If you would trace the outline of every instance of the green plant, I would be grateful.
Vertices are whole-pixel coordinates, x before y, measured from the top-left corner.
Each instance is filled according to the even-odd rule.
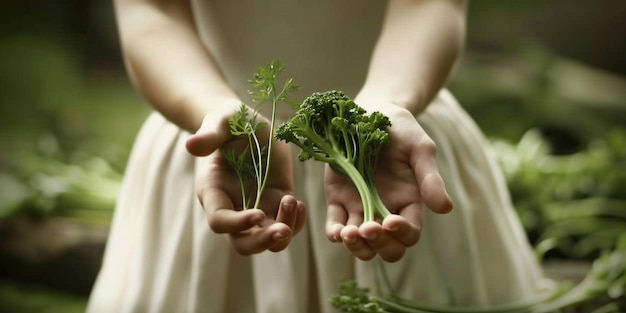
[[[601,251],[614,248],[615,239],[626,232],[626,194],[623,187],[626,183],[626,131],[622,128],[616,128],[601,138],[596,139],[584,149],[567,155],[553,155],[549,144],[536,129],[529,130],[515,146],[503,140],[494,140],[492,144],[507,179],[514,204],[526,230],[540,257],[555,257],[593,260]]]
[[[369,293],[369,289],[358,286],[356,282],[352,280],[342,280],[339,285],[339,294],[331,297],[330,302],[334,307],[345,313],[383,313],[385,312],[376,301],[372,301],[368,294]]]
[[[404,299],[395,295],[387,285],[388,295],[383,296],[368,294],[369,289],[358,287],[354,281],[342,280],[339,285],[339,294],[333,296],[330,300],[331,304],[343,312],[355,312],[360,313],[377,312],[400,313],[550,313],[561,312],[594,302],[602,304],[595,312],[623,312],[626,301],[624,294],[626,287],[626,234],[619,238],[614,250],[605,252],[593,262],[591,270],[580,283],[572,287],[563,284],[558,288],[539,295],[535,298],[527,299],[522,299],[516,302],[489,306],[455,306],[435,305],[419,301]],[[384,269],[380,266],[377,274],[380,279],[377,281],[386,281]],[[368,311],[369,308],[377,308],[378,311]]]
[[[362,200],[365,221],[373,221],[376,215],[383,218],[390,214],[380,198],[375,186],[373,176],[379,153],[384,146],[389,143],[389,135],[386,130],[391,124],[388,118],[378,111],[369,114],[341,91],[327,91],[312,94],[298,107],[294,117],[280,126],[276,134],[277,139],[297,145],[302,150],[298,156],[301,161],[312,159],[329,164],[333,170],[348,177],[355,185]]]
[[[223,149],[222,154],[233,168],[238,178],[242,195],[243,209],[258,208],[261,197],[267,183],[274,137],[277,105],[282,101],[293,105],[294,101],[288,99],[287,94],[298,90],[299,86],[295,85],[291,78],[284,81],[281,88],[278,84],[278,77],[285,68],[284,64],[278,60],[274,60],[264,65],[259,66],[250,83],[253,88],[250,92],[253,98],[255,105],[250,114],[250,107],[242,103],[237,114],[229,119],[230,133],[236,136],[247,136],[248,144],[244,151],[237,151],[233,149]],[[271,102],[271,115],[269,123],[269,134],[267,142],[261,142],[258,131],[267,124],[260,121],[258,117],[262,105]],[[248,195],[246,187],[252,179],[255,186],[255,191]]]
[[[117,171],[103,158],[88,155],[76,156],[69,162],[50,157],[33,154],[22,158],[21,163],[5,173],[0,173],[0,184],[4,187],[0,189],[0,218],[22,215],[41,218],[48,217],[61,217],[88,224],[108,224],[113,214],[116,199],[122,184],[122,173]]]

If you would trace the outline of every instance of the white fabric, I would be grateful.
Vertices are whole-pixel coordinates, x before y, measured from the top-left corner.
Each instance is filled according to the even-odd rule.
[[[296,164],[297,196],[308,204],[308,224],[285,251],[245,257],[235,253],[225,237],[210,232],[205,215],[196,198],[194,188],[195,159],[186,152],[184,143],[188,135],[154,112],[145,123],[137,138],[129,160],[123,187],[117,206],[101,271],[93,290],[88,307],[90,313],[112,312],[307,313],[334,312],[328,302],[340,278],[356,278],[361,285],[374,288],[374,263],[358,261],[349,255],[341,245],[330,243],[324,235],[325,205],[322,181],[323,165],[312,161]],[[418,119],[438,145],[438,163],[455,204],[455,211],[446,215],[426,214],[423,237],[400,262],[386,265],[393,286],[401,296],[442,304],[485,304],[500,303],[526,298],[541,290],[546,282],[535,259],[511,204],[504,180],[480,131],[448,92],[444,90]],[[272,1],[252,0],[198,0],[193,2],[199,29],[207,46],[223,69],[226,77],[241,95],[245,95],[246,82],[256,66],[273,58],[283,58],[292,77],[305,87],[303,94],[313,90],[342,89],[353,96],[361,83],[382,16],[382,2],[373,0],[276,0]],[[275,34],[275,45],[267,44],[267,34]]]

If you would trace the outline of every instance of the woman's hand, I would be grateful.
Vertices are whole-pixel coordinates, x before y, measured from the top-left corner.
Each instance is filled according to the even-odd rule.
[[[382,152],[374,175],[377,188],[383,202],[393,214],[378,222],[363,222],[363,210],[360,197],[351,181],[345,177],[335,172],[327,165],[325,176],[325,187],[328,204],[326,231],[327,236],[331,241],[342,242],[350,252],[361,260],[370,260],[378,254],[386,261],[393,262],[401,259],[407,248],[417,243],[421,232],[423,210],[425,206],[437,213],[448,213],[452,208],[453,204],[446,191],[443,180],[438,171],[435,158],[436,146],[409,111],[396,105],[387,103],[368,106],[358,103],[370,112],[380,111],[389,117],[392,125],[388,130],[390,135],[390,143]]]
[[[304,227],[306,213],[305,205],[293,197],[293,181],[290,151],[286,144],[277,141],[273,145],[268,181],[258,209],[242,210],[242,197],[238,179],[231,166],[221,153],[219,149],[234,149],[241,152],[249,143],[246,136],[234,136],[229,133],[228,118],[234,115],[239,109],[239,104],[231,103],[214,108],[206,116],[199,130],[187,140],[187,148],[190,153],[200,157],[197,163],[197,174],[196,183],[197,195],[208,217],[208,224],[214,232],[228,234],[234,249],[243,256],[268,250],[281,251],[287,247],[291,238]],[[258,135],[267,140],[268,133]]]

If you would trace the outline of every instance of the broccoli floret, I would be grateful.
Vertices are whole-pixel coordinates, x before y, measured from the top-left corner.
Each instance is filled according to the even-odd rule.
[[[295,144],[302,150],[298,157],[302,161],[312,159],[329,164],[333,170],[348,177],[355,185],[363,202],[364,221],[374,221],[376,216],[383,218],[390,214],[380,198],[374,183],[374,171],[381,149],[389,143],[389,135],[387,129],[391,124],[389,118],[379,112],[369,114],[341,91],[318,92],[311,95],[298,107],[294,117],[280,126],[276,134],[276,139]]]

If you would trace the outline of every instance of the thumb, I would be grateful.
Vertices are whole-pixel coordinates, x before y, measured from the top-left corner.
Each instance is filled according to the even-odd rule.
[[[186,148],[189,153],[195,156],[205,156],[209,155],[222,146],[228,139],[230,135],[227,119],[207,116],[198,130],[187,139],[186,144]]]
[[[430,173],[423,179],[420,185],[420,192],[424,202],[429,209],[435,213],[444,214],[450,212],[453,208],[453,202],[447,192],[445,186],[443,179],[438,173]]]

